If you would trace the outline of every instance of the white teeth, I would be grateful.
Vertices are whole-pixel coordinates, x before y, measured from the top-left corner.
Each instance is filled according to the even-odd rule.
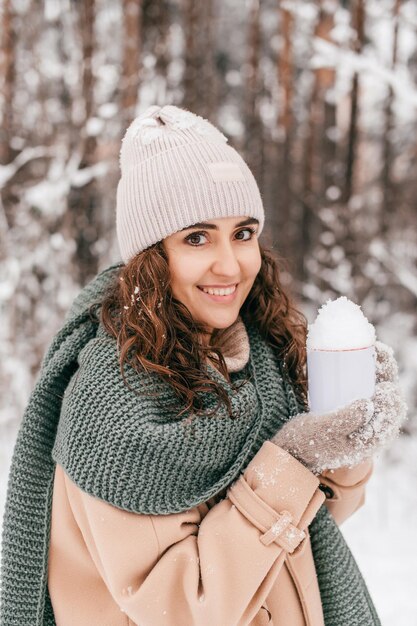
[[[219,289],[205,288],[201,287],[201,288],[204,292],[209,294],[212,295],[229,295],[233,293],[236,289],[236,284],[235,286],[228,288]]]

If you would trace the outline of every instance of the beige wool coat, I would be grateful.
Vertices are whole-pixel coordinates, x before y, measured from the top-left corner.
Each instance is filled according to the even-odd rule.
[[[373,462],[368,460],[354,467],[329,470],[317,477],[287,452],[270,441],[265,441],[242,474],[218,495],[188,511],[167,515],[141,515],[122,510],[84,492],[74,484],[58,463],[55,470],[48,566],[48,586],[57,626],[290,626],[324,626],[320,595],[311,547],[308,526],[324,501],[339,525],[364,503],[366,484],[372,474]],[[249,359],[249,342],[243,322],[239,319],[222,333],[219,340],[229,371],[238,371]]]

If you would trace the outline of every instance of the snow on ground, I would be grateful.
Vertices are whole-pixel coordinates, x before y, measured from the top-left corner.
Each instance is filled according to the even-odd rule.
[[[374,470],[367,487],[365,504],[340,527],[356,559],[367,584],[383,626],[417,626],[417,442],[416,438],[403,436],[395,442],[393,446],[375,459]]]

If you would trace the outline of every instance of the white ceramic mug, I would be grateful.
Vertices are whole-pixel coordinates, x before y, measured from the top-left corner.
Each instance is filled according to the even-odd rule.
[[[317,413],[325,413],[346,405],[357,399],[370,397],[374,394],[375,386],[375,363],[376,357],[374,345],[364,348],[345,350],[307,350],[307,367],[309,406],[311,411]]]

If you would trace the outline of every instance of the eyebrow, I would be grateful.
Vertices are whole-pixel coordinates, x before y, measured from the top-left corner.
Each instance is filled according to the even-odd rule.
[[[214,230],[218,230],[218,226],[214,224],[208,223],[200,222],[190,226],[188,226],[180,230],[182,231],[191,229],[196,228],[202,228]],[[258,220],[254,218],[249,218],[245,220],[236,224],[234,228],[239,227],[245,226],[251,224],[259,224]]]

